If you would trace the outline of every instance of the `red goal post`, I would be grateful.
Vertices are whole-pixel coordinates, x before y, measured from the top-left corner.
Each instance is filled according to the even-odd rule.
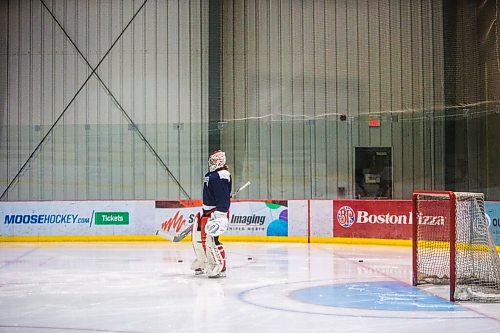
[[[466,300],[484,302],[500,302],[500,258],[496,252],[496,248],[488,229],[488,221],[484,209],[484,195],[480,193],[475,193],[444,191],[415,191],[413,195],[412,273],[413,285],[426,284],[450,284],[450,301],[456,301]]]

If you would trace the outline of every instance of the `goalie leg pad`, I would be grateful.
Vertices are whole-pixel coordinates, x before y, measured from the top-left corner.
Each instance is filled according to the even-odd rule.
[[[226,260],[225,251],[223,246],[216,237],[208,236],[207,234],[207,256],[208,260],[207,271],[207,277],[217,277],[222,276],[222,274],[226,269]]]
[[[205,247],[199,215],[198,214],[193,225],[192,238],[192,243],[196,258],[192,264],[190,269],[194,270],[196,275],[202,274],[207,264],[208,260],[205,249]]]

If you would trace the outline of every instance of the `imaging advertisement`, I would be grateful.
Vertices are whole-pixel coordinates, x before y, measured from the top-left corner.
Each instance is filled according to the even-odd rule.
[[[229,227],[226,235],[263,236],[288,236],[288,212],[287,201],[273,201],[259,202],[255,201],[239,202],[232,202],[230,212]]]
[[[288,212],[287,201],[233,201],[231,204],[228,229],[223,235],[260,236],[288,236]],[[156,202],[156,222],[158,229],[167,232],[172,232],[173,229],[177,233],[181,232],[194,223],[195,215],[201,211],[201,202],[182,200],[180,201],[170,201]]]

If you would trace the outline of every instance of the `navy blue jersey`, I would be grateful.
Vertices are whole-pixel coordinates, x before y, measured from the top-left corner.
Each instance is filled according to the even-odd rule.
[[[207,173],[204,178],[203,199],[203,210],[210,210],[215,208],[217,211],[226,212],[228,211],[230,206],[231,190],[231,176],[229,171],[223,169]]]

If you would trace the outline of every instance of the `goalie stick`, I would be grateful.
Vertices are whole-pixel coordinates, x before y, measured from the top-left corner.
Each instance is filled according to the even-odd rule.
[[[172,242],[179,242],[187,236],[191,232],[193,228],[193,224],[191,224],[191,225],[182,231],[178,234],[174,234],[161,230],[157,230],[156,235],[157,235],[163,238]]]
[[[252,182],[248,181],[237,190],[232,194],[231,193],[231,198],[235,197],[238,193],[250,185],[251,183]]]
[[[193,223],[188,226],[188,227],[181,231],[177,234],[173,234],[162,230],[157,230],[155,234],[163,238],[172,242],[179,242],[183,240],[186,236],[192,232],[193,227],[194,223]],[[241,191],[250,185],[252,183],[248,180],[245,184],[238,188],[235,192],[231,194],[231,198],[233,198]]]

